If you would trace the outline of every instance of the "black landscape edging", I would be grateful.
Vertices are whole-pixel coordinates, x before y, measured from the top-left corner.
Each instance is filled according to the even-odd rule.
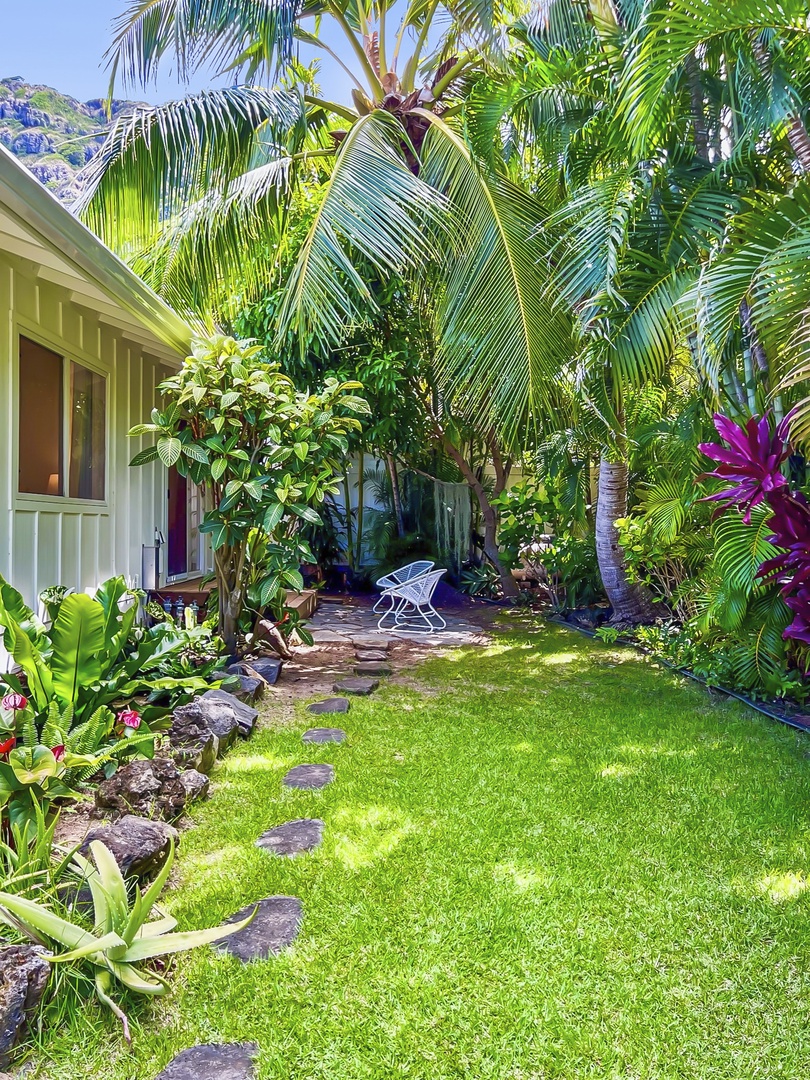
[[[650,657],[670,670],[696,682],[710,692],[716,691],[741,702],[757,712],[797,731],[810,735],[810,723],[804,724],[758,703],[740,692],[718,685],[709,685],[705,679],[688,669],[679,667],[658,655],[646,647],[628,638],[620,636],[614,642]],[[596,639],[596,632],[554,616],[546,616],[546,621],[584,635],[592,639]]]

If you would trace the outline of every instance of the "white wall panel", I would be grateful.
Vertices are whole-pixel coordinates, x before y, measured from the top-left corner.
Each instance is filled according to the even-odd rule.
[[[156,385],[170,370],[111,325],[99,322],[93,312],[74,303],[66,287],[36,278],[36,267],[0,250],[0,572],[11,580],[31,604],[47,585],[60,584],[83,590],[94,587],[115,572],[141,584],[141,545],[152,544],[155,526],[166,532],[166,475],[160,464],[131,470],[129,460],[147,441],[127,438],[129,427],[149,419],[149,412],[158,399]],[[18,335],[22,332],[42,341],[44,345],[106,374],[108,389],[107,498],[103,504],[17,495],[17,385]]]

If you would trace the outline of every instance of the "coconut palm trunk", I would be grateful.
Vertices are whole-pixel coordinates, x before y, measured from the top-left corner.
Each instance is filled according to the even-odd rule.
[[[611,624],[619,626],[637,625],[653,622],[659,615],[648,591],[628,578],[624,552],[619,543],[616,520],[627,515],[629,466],[625,455],[613,460],[603,455],[600,462],[595,530],[597,559],[604,588],[613,609]]]

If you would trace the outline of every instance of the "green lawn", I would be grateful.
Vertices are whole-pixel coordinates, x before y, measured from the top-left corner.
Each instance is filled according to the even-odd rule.
[[[255,1040],[261,1048],[258,1075],[263,1080],[378,1080],[646,1078],[799,1078],[810,1070],[810,740],[660,671],[637,655],[543,626],[531,635],[510,634],[491,647],[430,660],[417,670],[421,691],[390,686],[354,704],[346,719],[348,745],[303,748],[299,736],[308,724],[263,733],[235,750],[216,774],[216,795],[195,813],[196,828],[185,835],[171,905],[182,926],[211,925],[252,900],[278,893],[301,896],[306,921],[295,947],[277,959],[247,966],[204,950],[179,962],[169,997],[136,1009],[133,1051],[124,1050],[115,1023],[89,1007],[71,1023],[47,1030],[33,1076],[50,1080],[150,1080],[177,1050],[201,1041]],[[276,859],[252,846],[262,829],[299,816],[321,816],[328,825],[319,851],[291,860]],[[338,778],[323,793],[280,793],[284,770],[307,759],[334,761]]]

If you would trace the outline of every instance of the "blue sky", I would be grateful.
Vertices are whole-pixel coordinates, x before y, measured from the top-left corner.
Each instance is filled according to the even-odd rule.
[[[29,82],[45,84],[82,101],[105,96],[109,77],[104,69],[103,55],[111,40],[111,22],[127,5],[125,0],[0,0],[0,78],[19,75]],[[183,89],[166,69],[156,86],[119,95],[157,103],[181,96]],[[346,77],[333,65],[322,69],[323,92],[339,100],[346,100],[349,94]],[[190,89],[226,84],[231,80],[211,78],[201,74]],[[328,29],[324,36],[329,39]]]

